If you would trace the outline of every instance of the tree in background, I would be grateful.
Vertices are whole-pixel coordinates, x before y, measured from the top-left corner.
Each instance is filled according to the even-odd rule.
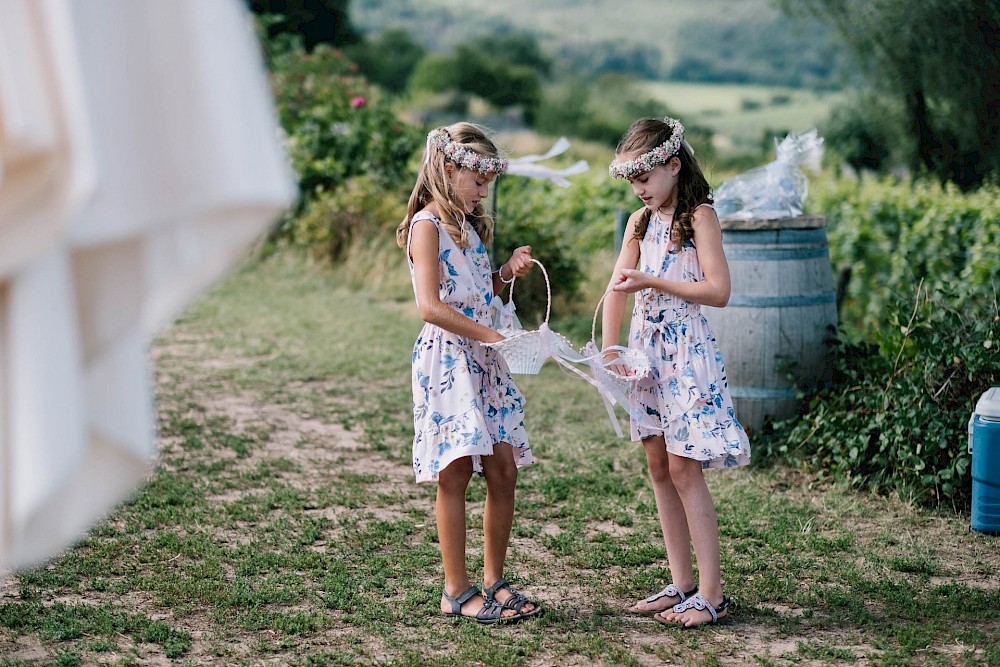
[[[675,44],[675,61],[662,78],[681,81],[760,84],[797,87],[838,88],[855,74],[847,65],[848,57],[843,54],[836,35],[826,26],[813,19],[799,21],[799,26],[776,10],[762,12],[757,8],[736,5],[724,20],[706,21],[699,19],[685,21],[680,26]]]
[[[410,89],[437,92],[452,92],[475,95],[499,107],[521,106],[527,123],[531,124],[543,96],[539,68],[546,64],[536,46],[532,51],[530,37],[517,38],[507,35],[494,38],[484,38],[456,46],[450,55],[430,54],[418,63],[410,79]],[[506,49],[493,43],[492,39],[500,39],[518,47]],[[517,63],[513,58],[523,59],[530,64]]]
[[[925,0],[916,3],[905,0],[778,0],[788,14],[813,16],[834,27],[876,90],[895,97],[903,108],[906,134],[910,141],[909,162],[915,172],[926,171],[969,190],[1000,174],[1000,153],[997,143],[1000,132],[1000,3],[981,0]]]
[[[391,92],[400,93],[406,90],[411,75],[418,62],[426,56],[426,49],[413,39],[406,30],[395,28],[370,36],[366,36],[359,42],[346,48],[345,55],[357,64],[359,71],[370,81]]]
[[[266,32],[268,40],[285,36],[298,37],[307,51],[311,51],[316,45],[324,43],[334,46],[345,46],[359,41],[359,36],[352,26],[349,17],[349,8],[350,0],[248,0],[251,11],[261,17],[267,17]]]

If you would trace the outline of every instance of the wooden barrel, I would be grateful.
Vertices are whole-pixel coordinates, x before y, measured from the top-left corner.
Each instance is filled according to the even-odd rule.
[[[703,307],[703,312],[718,340],[727,371],[729,388],[734,401],[737,417],[747,430],[759,430],[768,416],[777,421],[797,414],[796,386],[811,388],[829,379],[831,369],[829,355],[836,337],[837,315],[833,272],[829,254],[824,218],[815,215],[773,220],[721,219],[724,248],[730,269],[732,288],[729,304],[724,308]]]

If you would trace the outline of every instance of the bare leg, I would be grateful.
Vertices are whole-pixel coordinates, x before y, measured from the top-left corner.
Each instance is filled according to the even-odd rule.
[[[482,462],[487,488],[484,516],[484,587],[490,587],[503,577],[506,555],[508,550],[514,512],[517,471],[512,448],[508,443],[499,443],[494,446],[493,456],[482,456]],[[508,590],[497,590],[496,599],[502,604],[511,594]],[[514,616],[517,612],[506,608],[503,613],[504,618]],[[525,604],[522,611],[526,613],[534,609],[534,604]]]
[[[699,591],[716,609],[723,603],[723,593],[721,583],[720,548],[717,518],[713,500],[704,477],[700,461],[668,453],[671,480],[682,503],[699,571]],[[682,614],[666,613],[662,615],[663,619],[690,627],[707,622],[712,618],[708,611],[688,610]],[[726,615],[724,611],[719,613],[720,619]]]
[[[670,461],[662,436],[654,436],[643,441],[659,519],[667,553],[669,566],[673,583],[683,591],[690,591],[694,586],[689,529],[683,505],[671,478]],[[650,603],[642,600],[633,607],[635,611],[646,613],[668,609],[682,600],[675,596],[667,596]]]
[[[436,503],[436,517],[439,541],[445,578],[445,593],[454,598],[466,591],[471,585],[466,562],[466,490],[472,474],[472,458],[466,457],[454,461],[439,473]],[[475,615],[484,604],[483,596],[474,596],[463,604],[462,613],[466,615]],[[441,603],[441,612],[452,612],[451,605],[442,598]]]

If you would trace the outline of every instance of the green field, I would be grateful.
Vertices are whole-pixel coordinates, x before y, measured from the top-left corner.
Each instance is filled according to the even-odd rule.
[[[668,9],[658,0],[640,0],[630,3],[626,12],[619,3],[599,0],[515,0],[499,3],[488,0],[425,0],[418,5],[404,0],[355,0],[351,5],[351,20],[363,30],[373,32],[390,28],[414,29],[414,23],[428,25],[440,21],[432,37],[447,45],[467,38],[471,35],[486,33],[500,25],[532,33],[544,40],[569,43],[602,40],[619,40],[625,43],[652,43],[669,53],[682,24],[690,21],[709,22],[722,20],[735,14],[742,16],[760,15],[772,16],[778,13],[768,0],[683,0],[670,2]]]
[[[830,111],[846,94],[839,92],[817,92],[808,90],[752,85],[684,83],[676,82],[649,82],[643,85],[650,96],[662,101],[677,113],[686,123],[706,126],[715,132],[714,144],[720,153],[745,152],[758,148],[766,135],[784,136],[787,132],[807,129],[821,125],[828,118]]]

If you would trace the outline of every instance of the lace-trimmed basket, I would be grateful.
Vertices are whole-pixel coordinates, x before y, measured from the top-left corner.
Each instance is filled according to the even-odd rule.
[[[519,374],[538,374],[549,354],[545,339],[546,334],[555,335],[548,327],[551,307],[551,288],[547,272],[541,262],[535,259],[531,259],[542,271],[546,283],[547,301],[545,318],[539,329],[530,331],[522,330],[500,330],[506,336],[505,340],[484,345],[498,350],[503,357],[512,373]],[[510,290],[509,299],[513,301],[513,292],[516,275],[510,283]]]
[[[597,319],[604,301],[609,292],[606,292],[597,303],[592,324],[591,341],[585,345],[581,352],[584,356],[594,360],[589,364],[593,368],[600,381],[608,383],[621,394],[621,397],[627,397],[634,387],[636,382],[650,373],[651,365],[648,357],[642,350],[618,345],[609,347],[602,351],[598,347],[596,341],[596,329]],[[608,361],[604,361],[603,354],[608,351],[618,352],[618,357]],[[618,371],[615,367],[624,368],[624,373]]]

